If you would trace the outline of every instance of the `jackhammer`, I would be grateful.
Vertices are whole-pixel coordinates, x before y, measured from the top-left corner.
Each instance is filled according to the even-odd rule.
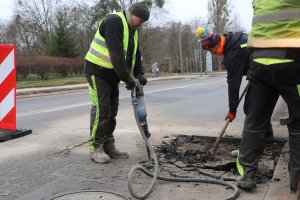
[[[155,183],[157,179],[162,180],[176,182],[200,182],[205,183],[222,185],[230,188],[234,191],[232,195],[224,199],[227,200],[232,200],[236,199],[239,195],[239,190],[236,185],[222,180],[215,179],[191,178],[187,178],[169,177],[159,176],[159,165],[157,156],[155,152],[151,146],[148,140],[150,134],[148,128],[143,127],[143,122],[147,122],[146,118],[147,116],[146,104],[142,85],[136,80],[136,85],[132,91],[131,98],[132,96],[132,103],[136,122],[143,139],[146,145],[149,161],[153,158],[154,164],[154,173],[150,172],[142,166],[138,165],[133,166],[130,171],[128,175],[128,189],[130,193],[134,198],[139,199],[145,199],[152,191]],[[133,189],[132,182],[133,184],[134,172],[138,170],[150,177],[152,177],[152,181],[148,187],[143,193],[137,194]]]
[[[136,84],[136,85],[132,91],[131,90],[132,104],[136,107],[135,112],[136,120],[137,123],[141,129],[140,131],[144,140],[146,139],[147,140],[150,138],[151,134],[149,131],[148,127],[147,118],[147,112],[145,99],[143,90],[143,86],[137,81],[139,80],[135,80]],[[151,159],[150,154],[150,149],[146,144],[146,147],[149,161]]]

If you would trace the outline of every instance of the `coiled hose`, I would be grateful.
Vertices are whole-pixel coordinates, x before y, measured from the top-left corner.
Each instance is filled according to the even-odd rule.
[[[239,195],[239,190],[237,186],[231,183],[220,180],[214,179],[192,178],[187,178],[169,177],[159,176],[159,165],[157,156],[155,152],[149,142],[140,124],[140,121],[138,115],[138,103],[136,96],[136,89],[135,87],[132,91],[132,103],[134,110],[135,119],[138,126],[139,130],[148,149],[150,153],[150,159],[151,157],[154,161],[155,168],[154,173],[149,172],[148,170],[143,167],[139,165],[136,165],[132,167],[129,173],[128,178],[128,189],[133,198],[140,199],[145,199],[152,191],[155,183],[157,179],[166,181],[179,182],[199,182],[203,183],[216,184],[230,187],[233,191],[233,194],[225,199],[226,200],[232,200],[236,199]],[[143,193],[139,194],[135,193],[133,189],[132,183],[133,183],[134,172],[138,170],[142,172],[148,176],[153,178],[152,181],[148,187]]]

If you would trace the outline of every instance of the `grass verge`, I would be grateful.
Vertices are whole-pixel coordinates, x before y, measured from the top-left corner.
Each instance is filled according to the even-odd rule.
[[[76,84],[87,83],[86,78],[84,77],[72,77],[70,78],[55,79],[47,80],[42,80],[24,81],[17,81],[17,89],[26,88],[41,87],[45,87],[58,86]]]

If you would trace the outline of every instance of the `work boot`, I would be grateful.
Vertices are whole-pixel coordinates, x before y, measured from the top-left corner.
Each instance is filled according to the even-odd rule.
[[[110,162],[110,158],[104,151],[103,144],[100,144],[99,147],[98,147],[93,150],[95,151],[91,153],[92,155],[93,160],[97,163],[102,163],[102,164]]]
[[[237,157],[239,153],[239,150],[237,149],[232,151],[231,150],[231,154],[233,157]]]
[[[104,149],[105,153],[109,155],[110,158],[121,159],[127,159],[129,156],[127,152],[121,152],[116,149],[115,144],[116,143],[112,142],[110,143],[105,143],[104,145]]]
[[[237,186],[242,189],[248,190],[252,190],[252,189],[256,188],[256,182],[255,180],[250,178],[245,178],[243,177],[239,179],[237,183]]]
[[[151,137],[151,133],[149,131],[147,122],[141,122],[141,126],[144,132],[147,139],[149,139]]]

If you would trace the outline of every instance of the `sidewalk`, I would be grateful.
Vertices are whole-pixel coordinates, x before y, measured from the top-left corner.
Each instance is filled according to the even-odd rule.
[[[132,142],[127,138],[123,141],[117,139],[125,149],[130,149],[130,158],[122,163],[115,161],[107,165],[95,165],[92,161],[88,160],[87,147],[86,143],[80,144],[86,140],[86,136],[82,137],[82,122],[88,123],[90,116],[86,115],[81,119],[70,119],[73,121],[63,122],[54,126],[49,126],[48,134],[42,136],[38,134],[24,137],[18,141],[9,141],[4,143],[0,143],[0,150],[2,153],[0,160],[6,162],[0,166],[0,170],[8,170],[8,174],[3,175],[2,180],[10,179],[14,182],[14,177],[20,177],[20,174],[33,174],[32,177],[27,177],[23,180],[18,179],[15,181],[24,181],[23,188],[18,188],[7,184],[7,191],[0,191],[0,199],[4,198],[6,200],[14,199],[21,200],[34,200],[49,199],[47,197],[73,190],[80,191],[92,188],[100,188],[106,191],[110,191],[114,188],[114,192],[130,196],[125,186],[127,185],[127,174],[132,166],[136,161],[146,157],[144,143],[139,139],[133,142],[137,145],[131,146]],[[147,199],[160,200],[171,200],[213,199],[209,194],[211,191],[217,197],[222,199],[233,191],[218,186],[207,184],[179,183],[157,181],[156,185],[153,192]],[[288,145],[286,145],[275,168],[273,179],[269,185],[260,188],[260,186],[252,193],[241,190],[240,195],[237,199],[248,200],[256,199],[259,200],[278,200],[284,195],[289,193],[288,158]],[[87,89],[87,84],[79,84],[57,87],[39,88],[17,89],[17,94],[18,98],[34,95],[46,95],[52,92],[67,92]],[[278,103],[275,112],[279,114],[273,116],[272,121],[275,137],[286,138],[288,134],[286,126],[280,126],[279,119],[286,109],[281,99]],[[199,74],[191,75],[179,75],[168,77],[148,78],[148,82],[199,78]],[[24,195],[18,196],[15,194],[14,198],[5,198],[11,190],[11,188],[15,188],[15,190]],[[68,142],[61,141],[62,133],[67,133]],[[26,161],[30,169],[23,165],[18,165],[21,159]],[[78,130],[78,132],[70,132],[70,128],[64,125],[69,123],[73,125],[72,130]],[[160,142],[161,138],[155,138],[154,134],[151,142],[156,143]],[[198,198],[194,197],[198,192],[205,195]],[[114,170],[119,173],[111,175],[109,170]],[[44,170],[39,170],[46,163],[48,167]],[[120,137],[123,133],[118,132],[115,136]],[[35,151],[41,152],[37,154],[28,154]],[[208,74],[202,77],[207,78]],[[37,157],[41,160],[36,161]],[[95,177],[98,171],[99,175]],[[116,200],[119,198],[110,198]],[[84,124],[87,128],[88,124]],[[23,158],[19,158],[20,154]]]

